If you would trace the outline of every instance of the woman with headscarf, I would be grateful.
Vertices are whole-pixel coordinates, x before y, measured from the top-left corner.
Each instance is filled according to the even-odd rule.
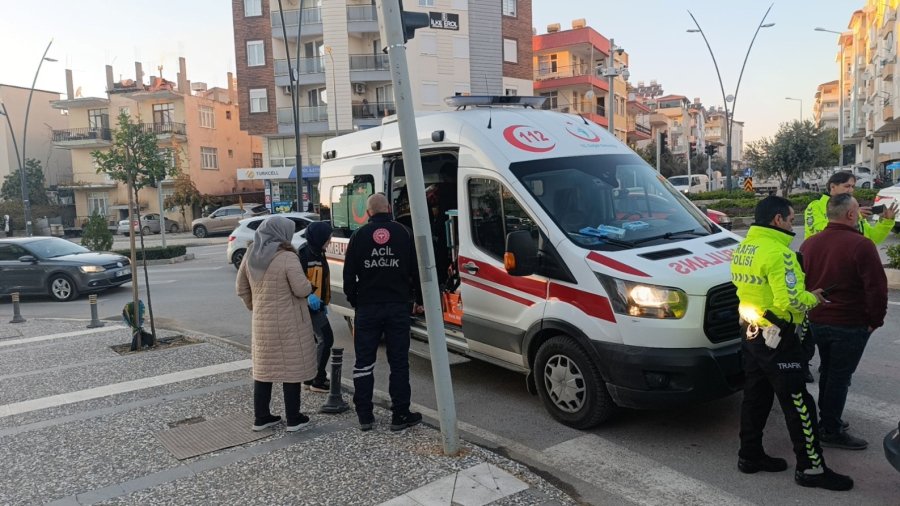
[[[255,233],[253,242],[239,269],[236,284],[236,293],[252,312],[252,373],[254,381],[254,432],[279,424],[282,417],[271,414],[270,405],[273,381],[283,383],[287,431],[294,432],[308,424],[309,418],[300,412],[301,382],[313,379],[317,371],[315,341],[306,299],[312,289],[290,241],[296,227],[290,219],[276,215],[263,221]]]

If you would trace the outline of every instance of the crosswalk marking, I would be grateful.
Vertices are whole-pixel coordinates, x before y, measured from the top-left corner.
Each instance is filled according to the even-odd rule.
[[[72,392],[8,404],[0,405],[0,418],[69,404],[83,401],[106,397],[123,393],[140,390],[193,379],[251,368],[251,359],[241,360],[181,371],[123,382]]]
[[[28,338],[6,340],[0,341],[0,347],[2,347],[52,340],[62,338],[79,336],[99,333],[114,330],[125,329],[125,326],[117,325],[90,329],[53,334]]]

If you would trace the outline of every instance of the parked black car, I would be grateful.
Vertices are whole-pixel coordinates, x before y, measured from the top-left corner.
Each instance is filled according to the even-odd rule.
[[[67,240],[53,237],[0,238],[0,296],[14,293],[40,295],[49,294],[55,301],[69,301],[81,294],[99,292],[131,281],[130,259],[117,254],[94,252]]]

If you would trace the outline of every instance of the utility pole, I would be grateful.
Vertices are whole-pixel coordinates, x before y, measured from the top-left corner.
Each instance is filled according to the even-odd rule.
[[[661,132],[657,129],[656,142],[656,169],[659,174],[660,171],[661,146]]]
[[[380,32],[389,56],[397,110],[398,125],[406,176],[414,240],[422,289],[431,362],[441,429],[444,454],[452,456],[459,454],[459,442],[455,404],[450,373],[448,350],[443,325],[443,319],[425,191],[425,187],[419,148],[406,53],[405,38],[413,36],[415,28],[428,26],[428,15],[423,13],[403,13],[399,0],[376,0],[379,11]]]

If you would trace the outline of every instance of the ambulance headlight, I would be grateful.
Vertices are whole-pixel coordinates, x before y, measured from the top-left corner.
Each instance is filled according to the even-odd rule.
[[[608,292],[613,309],[616,313],[636,317],[667,319],[680,319],[685,315],[688,303],[688,298],[686,293],[680,289],[624,280],[597,273],[595,273]]]

